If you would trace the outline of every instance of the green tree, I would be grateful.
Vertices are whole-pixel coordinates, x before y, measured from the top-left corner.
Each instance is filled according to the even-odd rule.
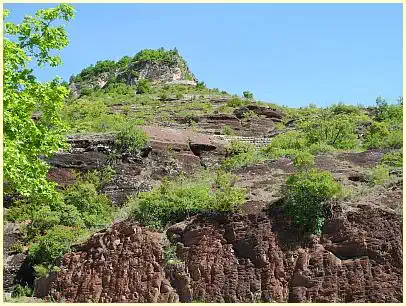
[[[142,80],[139,80],[136,86],[136,90],[138,94],[152,93],[152,89],[151,82],[149,80],[145,79],[140,79]]]
[[[249,91],[244,91],[243,94],[244,98],[252,100],[254,98],[253,93],[252,93]]]
[[[324,223],[324,219],[329,215],[330,211],[327,202],[341,193],[341,185],[335,181],[331,173],[327,171],[322,171],[315,169],[310,169],[308,172],[300,171],[288,177],[286,184],[287,204],[286,202],[285,212],[291,217],[294,224],[298,226],[303,230],[310,233],[319,234]]]
[[[64,126],[59,114],[64,100],[68,93],[67,89],[57,78],[50,82],[42,83],[38,82],[29,66],[30,62],[34,60],[36,65],[41,67],[47,64],[53,67],[60,65],[62,61],[58,55],[53,55],[56,50],[60,50],[68,45],[68,38],[63,25],[53,26],[54,22],[66,22],[74,17],[74,10],[72,6],[62,3],[54,8],[38,10],[34,16],[25,16],[23,22],[19,24],[5,21],[4,30],[4,86],[3,90],[4,98],[4,171],[5,192],[14,192],[27,197],[34,195],[49,198],[54,192],[54,184],[47,181],[46,177],[48,169],[48,165],[43,159],[50,156],[65,145]],[[35,113],[40,113],[39,119],[33,120],[31,116]],[[9,11],[4,10],[5,17],[9,16]]]

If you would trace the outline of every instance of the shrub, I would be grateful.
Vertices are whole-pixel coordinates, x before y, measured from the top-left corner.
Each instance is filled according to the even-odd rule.
[[[400,129],[393,129],[389,131],[389,135],[388,136],[385,140],[383,147],[386,148],[397,149],[401,149],[403,146],[403,131]]]
[[[275,136],[271,141],[264,149],[264,153],[269,157],[274,158],[278,158],[284,156],[295,155],[299,151],[306,150],[307,146],[306,139],[302,132],[294,131],[288,131],[288,132]]]
[[[24,246],[19,242],[17,242],[12,245],[11,245],[9,249],[8,248],[9,253],[23,253],[24,249]]]
[[[104,91],[106,92],[104,93],[111,94],[123,95],[127,96],[130,95],[134,95],[134,91],[133,87],[123,83],[112,83],[107,86],[107,87]]]
[[[357,144],[357,135],[355,131],[357,119],[354,115],[339,114],[337,115],[333,114],[328,110],[324,110],[319,114],[314,115],[300,123],[300,127],[303,131],[309,144],[318,143],[324,143],[338,149],[353,149]]]
[[[110,166],[109,165],[100,169],[87,172],[82,180],[83,181],[93,184],[97,190],[99,190],[107,183],[111,181],[115,174],[115,170]]]
[[[100,227],[112,221],[112,209],[110,201],[106,195],[98,193],[96,188],[93,184],[86,182],[80,182],[80,183],[69,186],[64,195],[65,204],[73,207],[78,211],[74,213],[77,214],[84,223],[86,227]]]
[[[303,152],[298,152],[295,156],[293,160],[293,163],[295,167],[301,170],[307,169],[313,166],[314,166],[315,162],[314,156],[310,153],[305,151],[301,151]]]
[[[151,83],[149,80],[145,79],[140,79],[142,80],[139,80],[136,86],[136,90],[137,94],[143,94],[150,93],[152,92],[152,88]]]
[[[238,141],[236,140],[232,140],[230,145],[226,146],[226,152],[228,156],[224,161],[222,165],[225,169],[231,170],[244,167],[255,163],[264,160],[265,158],[258,149],[254,145],[247,142]]]
[[[206,86],[204,82],[198,82],[196,86],[196,89],[200,90],[205,89],[206,89]]]
[[[311,144],[309,147],[309,152],[314,155],[318,153],[330,153],[335,151],[337,150],[333,147],[327,144],[323,143],[314,143],[316,144]]]
[[[364,138],[364,145],[369,149],[379,148],[384,146],[384,142],[386,137],[389,135],[389,131],[386,123],[380,122],[372,122],[372,123],[367,129]]]
[[[81,98],[68,105],[65,106],[62,116],[65,121],[69,124],[71,132],[97,132],[114,131],[121,127],[125,121],[125,115],[121,114],[109,114],[107,107],[101,99],[93,100],[87,100]]]
[[[300,171],[288,178],[286,187],[287,191],[287,202],[285,208],[285,213],[292,218],[293,223],[305,231],[311,233],[320,234],[325,217],[327,217],[329,213],[329,208],[327,204],[327,201],[331,200],[341,192],[341,185],[334,181],[332,174],[328,172],[312,169],[306,172]]]
[[[389,170],[388,166],[384,165],[377,165],[369,171],[368,176],[367,174],[367,179],[371,185],[377,185],[384,184],[385,182],[389,180],[390,176],[389,174]]]
[[[241,99],[237,97],[234,97],[229,100],[228,100],[226,105],[229,107],[238,107],[243,106],[248,104],[250,102]]]
[[[236,177],[226,172],[221,171],[217,171],[216,174],[214,188],[214,197],[211,202],[209,207],[209,211],[222,212],[220,213],[228,212],[232,212],[238,210],[245,202],[246,190],[235,186],[236,181]]]
[[[13,290],[11,295],[13,298],[17,298],[27,296],[33,296],[34,292],[33,293],[33,289],[28,286],[23,286],[20,284],[18,284],[13,287]]]
[[[146,145],[148,141],[148,137],[146,133],[135,125],[133,124],[128,124],[123,127],[118,134],[115,143],[115,147],[117,151],[123,152],[134,153]]]
[[[41,264],[37,264],[39,265],[34,265],[34,269],[36,278],[38,278],[38,279],[43,277],[47,277],[49,272],[49,269],[45,266]]]
[[[252,144],[251,143],[237,140],[232,140],[230,143],[225,146],[225,148],[227,155],[237,155],[243,153],[247,153],[254,150],[255,148],[256,147]]]
[[[234,132],[231,126],[227,125],[226,124],[223,128],[223,134],[226,135],[233,135],[234,133]]]
[[[399,99],[399,104],[395,105],[391,105],[386,102],[386,100],[379,96],[376,100],[377,110],[375,118],[376,120],[381,121],[396,123],[401,123],[403,119],[403,99]]]
[[[177,258],[176,245],[169,244],[171,245],[166,246],[163,251],[164,255],[164,260],[166,264],[178,264],[184,262]]]
[[[162,228],[167,224],[171,222],[178,222],[186,217],[197,213],[206,212],[223,212],[237,210],[245,201],[246,190],[234,186],[234,181],[231,175],[220,172],[215,177],[209,176],[196,176],[188,179],[181,177],[176,180],[171,182],[167,179],[158,187],[149,192],[143,192],[137,197],[131,197],[128,204],[135,219],[148,226],[155,228]]]
[[[252,93],[249,91],[244,91],[243,94],[244,98],[252,100],[254,98],[253,93]]]
[[[28,253],[31,260],[34,264],[54,264],[55,259],[63,255],[69,251],[71,245],[79,235],[83,234],[83,230],[76,228],[69,227],[63,226],[58,225],[47,231],[46,235],[39,237],[37,242],[32,245]]]
[[[176,94],[176,99],[180,99],[184,98],[184,94],[180,92],[179,92],[177,93]]]
[[[360,115],[361,113],[360,107],[352,105],[348,105],[341,103],[337,103],[339,104],[334,104],[331,106],[329,108],[333,114],[337,115],[339,114],[356,115]]]
[[[381,160],[380,163],[392,167],[402,167],[403,165],[403,152],[399,151],[394,151],[396,152],[389,152],[385,154],[384,155]]]
[[[162,101],[164,101],[168,100],[168,94],[167,92],[163,92],[159,95],[159,99]]]
[[[132,62],[137,63],[148,61],[160,63],[164,63],[170,65],[174,65],[176,62],[177,57],[178,59],[182,60],[176,48],[172,50],[165,50],[164,48],[160,48],[158,49],[144,49],[140,51],[136,54],[132,60]]]

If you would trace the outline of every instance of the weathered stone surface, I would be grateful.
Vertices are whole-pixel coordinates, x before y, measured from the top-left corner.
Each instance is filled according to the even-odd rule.
[[[20,284],[24,285],[28,284],[32,284],[33,280],[33,273],[32,268],[27,263],[27,253],[14,253],[10,252],[10,247],[17,243],[21,242],[22,238],[21,231],[21,224],[16,223],[12,222],[6,222],[3,227],[3,288],[4,292],[12,292],[13,288],[16,284]]]
[[[179,228],[174,226],[168,230],[168,236],[176,235],[181,243],[178,254],[185,262],[183,273],[189,277],[182,283],[187,286],[192,298],[208,302],[250,302],[257,301],[296,302],[402,302],[402,221],[400,216],[377,209],[361,206],[358,211],[349,212],[331,220],[327,223],[320,240],[308,241],[295,238],[294,231],[283,222],[262,215],[237,216],[205,216],[197,217],[180,232]],[[172,234],[173,228],[178,231]]]
[[[244,106],[238,109],[234,110],[234,115],[239,118],[243,118],[245,113],[249,111],[252,111],[258,115],[262,115],[266,117],[267,118],[271,118],[273,121],[278,122],[282,121],[284,114],[274,109],[267,107],[254,104],[249,104],[251,105]]]
[[[142,128],[150,138],[149,145],[138,153],[133,155],[123,154],[117,157],[112,158],[111,152],[113,151],[115,137],[114,133],[100,134],[76,135],[68,138],[72,148],[68,151],[58,153],[49,162],[53,167],[49,172],[48,177],[62,186],[74,183],[74,178],[70,171],[73,169],[83,171],[98,169],[108,165],[112,166],[116,172],[112,180],[101,190],[112,199],[113,203],[119,205],[123,204],[130,195],[149,190],[160,182],[165,175],[171,177],[181,173],[190,174],[195,172],[202,167],[207,156],[220,156],[222,152],[222,146],[218,141],[212,140],[209,136],[188,130],[178,130],[153,126],[143,126]],[[219,158],[211,158],[212,162],[218,162]]]
[[[55,274],[52,281],[48,282],[48,291],[51,297],[58,301],[63,297],[66,302],[147,302],[151,303],[162,302],[178,302],[178,296],[166,278],[163,266],[162,242],[160,234],[151,232],[132,223],[124,222],[114,225],[106,230],[93,235],[91,239],[82,245],[76,247],[76,251],[65,255],[61,265],[62,271]],[[47,286],[46,282],[42,282],[41,286]],[[42,293],[45,288],[41,288]]]

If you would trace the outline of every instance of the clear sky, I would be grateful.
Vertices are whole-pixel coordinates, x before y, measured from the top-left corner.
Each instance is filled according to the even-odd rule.
[[[67,27],[71,44],[61,53],[64,65],[56,69],[43,69],[35,72],[40,80],[50,80],[57,74],[68,81],[70,75],[79,73],[84,67],[104,59],[118,59],[125,55],[135,55],[141,48],[177,48],[199,80],[204,81],[208,87],[214,87],[241,95],[242,91],[249,90],[259,99],[289,106],[303,106],[313,103],[322,106],[341,101],[345,103],[371,105],[379,94],[393,103],[402,93],[402,4],[135,4],[129,4],[75,4],[76,16]],[[11,9],[10,21],[20,22],[25,14],[31,14],[40,8],[56,6],[45,4],[5,4],[6,8]]]

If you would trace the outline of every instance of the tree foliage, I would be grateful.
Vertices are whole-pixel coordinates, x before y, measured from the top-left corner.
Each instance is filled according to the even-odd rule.
[[[49,65],[54,67],[62,63],[59,55],[52,55],[56,50],[60,50],[68,45],[68,39],[63,25],[53,26],[53,23],[59,21],[66,22],[74,17],[74,11],[72,5],[62,4],[54,8],[38,10],[34,16],[25,16],[23,22],[19,24],[5,21],[4,32],[4,101],[4,178],[7,193],[15,192],[26,197],[34,195],[48,197],[53,194],[54,186],[46,180],[48,166],[43,158],[50,156],[65,145],[64,124],[60,117],[63,99],[68,95],[68,90],[58,79],[45,83],[38,82],[29,66],[30,62],[34,61],[39,66]],[[39,113],[39,120],[32,119],[33,113]],[[6,10],[5,17],[10,13]]]
[[[308,171],[301,171],[289,177],[286,183],[287,195],[286,213],[292,218],[293,223],[300,227],[305,231],[312,233],[319,234],[325,218],[329,213],[327,202],[336,196],[341,192],[341,185],[335,181],[331,173],[315,169],[311,169]]]

